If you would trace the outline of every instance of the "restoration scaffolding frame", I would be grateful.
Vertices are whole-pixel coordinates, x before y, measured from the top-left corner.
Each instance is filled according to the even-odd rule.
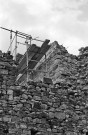
[[[26,65],[25,72],[23,73],[24,75],[26,71],[27,73],[27,80],[26,80],[28,83],[29,76],[29,72],[32,71],[32,72],[35,71],[42,72],[46,74],[47,76],[47,62],[46,53],[44,54],[45,56],[45,65],[46,63],[45,71],[41,70],[32,69],[28,68],[29,64],[29,61],[34,61],[38,63],[40,61],[29,59],[28,53],[28,49],[30,48],[32,44],[31,43],[33,40],[38,41],[43,43],[46,42],[35,38],[32,38],[32,36],[28,34],[26,34],[22,32],[16,30],[16,31],[11,30],[3,27],[0,27],[2,29],[10,32],[10,45],[8,49],[8,51],[10,51],[13,56],[13,54],[15,50],[15,57],[14,55],[15,59],[14,59],[16,62],[17,50],[18,46],[17,45],[19,44],[27,46],[26,47]],[[25,39],[25,43],[19,42],[18,41],[18,37],[23,38],[21,39]],[[12,50],[12,46],[14,39],[15,41],[15,46],[14,50]],[[15,34],[13,38],[13,32]],[[41,53],[36,53],[39,54]],[[41,54],[43,54],[42,52]]]

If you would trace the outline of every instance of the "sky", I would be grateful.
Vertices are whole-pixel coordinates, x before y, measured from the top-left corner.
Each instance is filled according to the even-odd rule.
[[[42,40],[49,39],[51,43],[57,40],[59,44],[65,46],[69,53],[73,54],[78,55],[78,49],[82,47],[84,47],[88,45],[88,0],[0,0],[0,27],[4,27],[15,31],[17,30],[27,34],[32,35],[33,38],[37,37]],[[4,53],[8,50],[10,43],[10,33],[7,31],[0,29],[0,48]],[[18,45],[18,47],[17,51],[23,54],[26,49],[26,47],[22,45]],[[14,40],[13,45],[13,50],[14,48],[15,42]],[[40,45],[40,43],[36,42],[37,45]],[[21,41],[24,42],[26,41]]]

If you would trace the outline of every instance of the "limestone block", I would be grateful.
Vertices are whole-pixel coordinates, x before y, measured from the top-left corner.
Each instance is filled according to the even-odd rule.
[[[20,126],[20,128],[24,129],[28,127],[27,126],[25,123],[21,123]]]
[[[0,113],[4,112],[2,111],[5,111],[0,109]]]
[[[4,100],[3,99],[2,106],[5,107],[7,106],[7,102]]]
[[[0,74],[4,75],[8,75],[8,70],[0,69]]]
[[[59,112],[55,112],[55,117],[60,120],[64,120],[65,118],[65,113]]]
[[[19,100],[23,103],[27,102],[26,101],[26,99],[22,100]]]
[[[22,94],[22,98],[27,99],[28,99],[28,95],[24,94]]]
[[[42,99],[38,96],[34,96],[33,99],[37,101],[40,101]]]
[[[48,110],[51,112],[55,112],[55,108],[52,108],[52,107]]]
[[[46,91],[46,88],[44,87],[41,88],[42,91]]]
[[[47,131],[50,132],[51,132],[51,128],[48,128]]]
[[[86,86],[82,88],[84,89],[82,90],[88,90],[88,86]]]
[[[17,129],[13,128],[9,128],[9,134],[13,134],[12,135],[16,133],[17,131]]]
[[[54,118],[54,114],[55,115],[53,112],[49,112],[49,116],[50,118]]]
[[[23,133],[23,135],[31,135],[31,131],[29,130],[25,130],[24,128]],[[22,135],[22,134],[21,133],[21,135]]]
[[[41,91],[41,88],[37,86],[36,89],[37,91]]]
[[[76,132],[72,132],[68,131],[70,132],[66,132],[66,135],[77,135],[77,133]]]
[[[7,116],[4,116],[3,119],[4,122],[11,122],[11,118]]]
[[[74,113],[73,118],[76,122],[79,118],[80,117],[76,114],[75,115]]]
[[[9,100],[13,100],[13,95],[9,95]]]
[[[41,108],[46,110],[48,107],[46,104],[42,104],[41,107]]]
[[[13,90],[7,90],[7,94],[12,95],[13,94]]]
[[[53,128],[52,131],[52,132],[57,133],[57,129]]]
[[[67,105],[66,104],[62,104],[60,107],[61,110],[62,108],[62,110],[67,108]]]
[[[84,118],[82,121],[82,124],[86,124],[87,122]]]
[[[24,105],[22,104],[17,104],[16,108],[17,107],[20,108]]]
[[[3,121],[2,117],[0,117],[0,121]]]

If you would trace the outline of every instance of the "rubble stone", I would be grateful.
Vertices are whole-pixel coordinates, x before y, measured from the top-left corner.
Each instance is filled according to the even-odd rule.
[[[42,82],[35,82],[31,81],[26,85],[28,86],[22,86],[15,83],[15,79],[16,77],[14,73],[15,72],[16,74],[16,70],[13,65],[14,62],[12,58],[2,53],[0,56],[0,70],[2,69],[4,70],[3,74],[0,74],[0,134],[3,135],[7,134],[10,135],[34,135],[32,134],[38,135],[36,134],[45,135],[79,135],[84,134],[86,135],[88,132],[88,76],[88,54],[88,48],[83,48],[85,49],[80,50],[80,54],[79,56],[75,56],[67,53],[67,52],[62,46],[58,46],[58,49],[55,50],[49,58],[49,68],[50,72],[49,73],[54,83],[52,84],[45,84]]]

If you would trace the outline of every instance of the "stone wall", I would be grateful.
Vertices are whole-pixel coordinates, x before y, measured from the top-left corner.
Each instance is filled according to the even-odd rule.
[[[3,135],[77,135],[88,134],[88,80],[88,61],[87,63],[88,58],[88,54],[84,52],[83,50],[78,57],[76,57],[72,55],[67,55],[70,57],[65,58],[60,62],[65,63],[67,67],[68,66],[72,63],[72,69],[68,70],[71,73],[65,72],[63,72],[62,76],[65,81],[59,79],[58,82],[53,85],[43,84],[45,83],[39,82],[28,82],[28,84],[21,86],[15,83],[16,70],[16,66],[13,60],[12,61],[12,56],[8,54],[2,54],[1,52],[0,59],[0,134]],[[68,58],[67,62],[63,61],[67,59]]]

